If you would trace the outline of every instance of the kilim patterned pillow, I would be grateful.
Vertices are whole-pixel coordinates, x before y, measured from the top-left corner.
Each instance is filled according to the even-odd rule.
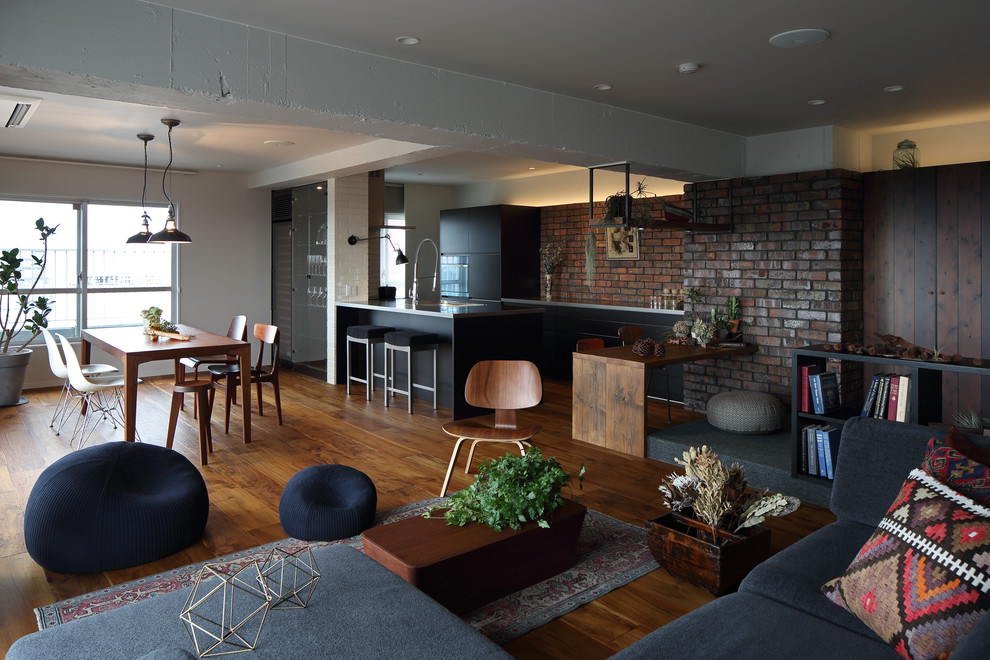
[[[929,443],[926,455],[921,466],[922,470],[944,484],[979,503],[985,506],[990,506],[990,467],[968,457],[956,449],[946,445],[941,445],[936,438],[932,438]]]
[[[914,469],[875,532],[862,548],[843,575],[825,584],[821,589],[829,599],[853,613],[905,658],[928,659],[950,654],[990,606],[990,510],[953,490],[919,469]]]

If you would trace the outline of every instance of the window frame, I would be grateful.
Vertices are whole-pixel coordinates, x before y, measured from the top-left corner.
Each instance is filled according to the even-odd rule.
[[[75,326],[69,330],[72,339],[80,338],[82,329],[90,327],[88,319],[88,294],[119,293],[159,293],[168,292],[172,309],[171,320],[176,323],[180,322],[179,252],[176,245],[172,245],[169,257],[171,286],[105,287],[89,287],[88,243],[89,205],[131,207],[137,209],[134,219],[133,234],[142,228],[139,221],[141,207],[139,203],[117,200],[87,199],[56,197],[43,197],[0,194],[0,202],[13,202],[63,204],[72,206],[76,216],[76,287],[36,288],[31,296],[75,295]],[[141,318],[135,318],[133,323],[98,327],[115,327],[138,326],[142,324]],[[168,209],[168,204],[146,203],[145,207],[151,209]],[[122,230],[121,245],[125,245],[127,236],[131,234],[131,230]],[[3,248],[8,249],[15,247],[24,249],[28,246],[10,245]],[[28,293],[24,289],[18,293]]]

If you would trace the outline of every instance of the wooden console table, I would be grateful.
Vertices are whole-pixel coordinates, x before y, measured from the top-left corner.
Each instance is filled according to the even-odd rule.
[[[674,364],[752,354],[757,350],[755,344],[739,348],[708,348],[667,344],[665,357],[639,356],[632,352],[632,346],[612,347],[573,354],[572,434],[573,438],[640,457],[645,457],[647,425],[647,389],[650,370]]]
[[[464,526],[451,526],[444,521],[417,516],[366,530],[361,535],[366,554],[455,613],[463,613],[560,573],[572,567],[576,556],[577,541],[587,509],[584,505],[565,499],[566,506],[557,509],[549,519],[550,528],[542,528],[532,521],[518,530],[506,528],[500,533],[481,523],[470,523]]]

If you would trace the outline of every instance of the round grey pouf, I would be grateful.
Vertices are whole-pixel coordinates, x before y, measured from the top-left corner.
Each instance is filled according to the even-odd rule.
[[[291,477],[283,491],[279,505],[280,522],[283,529],[289,536],[306,541],[334,541],[359,534],[374,523],[377,504],[377,491],[371,479],[362,472],[349,466],[334,464],[308,466]]]
[[[732,391],[716,394],[707,402],[707,419],[712,426],[723,431],[744,434],[767,434],[778,430],[782,427],[783,407],[777,398],[771,394],[747,391]]]

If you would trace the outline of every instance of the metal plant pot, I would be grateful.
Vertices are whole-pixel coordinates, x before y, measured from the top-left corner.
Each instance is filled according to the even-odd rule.
[[[32,349],[23,349],[16,352],[0,352],[0,406],[11,406],[26,403],[26,399],[22,400],[21,394],[23,387],[32,353]]]

